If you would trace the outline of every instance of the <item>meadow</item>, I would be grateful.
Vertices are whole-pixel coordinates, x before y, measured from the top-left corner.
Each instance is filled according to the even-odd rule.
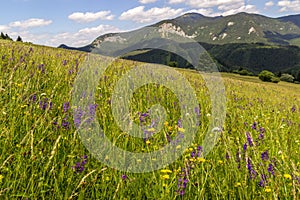
[[[211,118],[211,105],[207,88],[200,74],[196,71],[180,69],[176,70],[188,80],[196,92],[200,107],[196,112],[199,119],[196,137],[193,144],[184,150],[184,154],[173,163],[162,169],[146,173],[131,173],[110,168],[93,157],[83,144],[77,133],[72,97],[74,82],[82,64],[86,57],[86,53],[0,40],[0,199],[280,199],[300,199],[300,85],[281,82],[277,84],[261,82],[257,77],[244,77],[234,74],[222,73],[227,99],[226,105],[227,109],[225,123],[217,143],[213,150],[203,158],[202,145]],[[118,59],[108,67],[96,90],[94,109],[101,126],[107,136],[114,144],[123,149],[134,152],[150,152],[156,150],[169,143],[171,138],[178,133],[187,131],[180,123],[180,110],[178,106],[178,98],[166,87],[154,84],[148,84],[135,91],[130,102],[131,108],[130,115],[135,124],[151,126],[148,110],[152,105],[159,104],[167,109],[167,117],[160,132],[144,139],[128,136],[118,125],[113,116],[111,104],[111,97],[113,89],[122,76],[134,66],[139,66],[138,62],[129,61]],[[151,133],[156,130],[150,129],[146,130]]]

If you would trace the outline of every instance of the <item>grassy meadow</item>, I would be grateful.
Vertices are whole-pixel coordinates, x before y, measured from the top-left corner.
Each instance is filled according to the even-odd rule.
[[[200,74],[191,70],[177,69],[189,82],[196,92],[200,107],[198,115],[200,120],[198,127],[198,133],[193,145],[186,149],[184,154],[175,162],[163,169],[147,173],[131,173],[115,170],[103,164],[93,157],[82,143],[77,133],[72,108],[72,88],[78,72],[86,57],[86,53],[0,40],[0,199],[156,199],[300,199],[300,85],[281,82],[277,84],[261,82],[257,77],[246,77],[233,74],[221,74],[226,88],[227,104],[226,120],[217,145],[206,157],[202,156],[202,142],[211,118],[211,105],[207,89]],[[102,128],[113,143],[123,149],[134,152],[148,152],[156,150],[167,144],[179,131],[184,133],[185,127],[180,126],[178,99],[168,88],[151,83],[136,90],[131,101],[131,117],[136,124],[151,125],[148,110],[153,104],[160,104],[166,108],[167,116],[161,131],[153,136],[143,139],[130,137],[119,128],[113,117],[110,104],[112,91],[119,79],[134,66],[139,66],[137,62],[121,60],[116,60],[106,71],[97,88],[95,106],[97,117]]]

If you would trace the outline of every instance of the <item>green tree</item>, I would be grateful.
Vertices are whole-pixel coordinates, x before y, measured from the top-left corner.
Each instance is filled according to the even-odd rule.
[[[0,38],[2,39],[6,39],[6,38],[3,32],[1,32],[1,34]]]
[[[288,74],[282,74],[280,78],[281,81],[290,82],[294,82],[294,78],[295,79],[292,75]]]
[[[281,80],[279,78],[275,76],[272,72],[266,70],[262,70],[264,71],[260,72],[258,76],[260,80],[267,82],[272,82],[277,83]]]
[[[23,42],[22,38],[19,36],[18,36],[16,41],[21,42]]]

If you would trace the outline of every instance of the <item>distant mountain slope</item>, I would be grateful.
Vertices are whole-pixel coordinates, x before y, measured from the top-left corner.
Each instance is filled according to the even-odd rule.
[[[207,17],[197,13],[188,13],[174,19],[166,20],[154,24],[149,27],[156,27],[161,30],[167,30],[186,38],[192,39],[196,42],[201,43],[216,61],[218,61],[221,70],[228,71],[241,67],[246,68],[257,74],[260,70],[267,69],[274,72],[289,72],[293,73],[300,69],[300,49],[294,46],[300,46],[300,15],[293,15],[276,18],[272,18],[257,14],[241,13],[224,17],[223,16],[215,17]],[[128,59],[166,64],[172,61],[176,61],[179,67],[187,68],[191,67],[186,61],[182,61],[178,56],[158,50],[139,51],[131,55],[124,55]],[[110,33],[98,37],[89,45],[79,48],[74,48],[63,45],[60,48],[74,49],[82,51],[91,52],[105,42],[116,42],[128,33]],[[138,29],[143,30],[144,28]]]

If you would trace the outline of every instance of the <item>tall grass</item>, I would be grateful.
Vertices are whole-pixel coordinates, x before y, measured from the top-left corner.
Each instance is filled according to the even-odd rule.
[[[227,109],[226,122],[218,142],[214,149],[203,159],[202,154],[202,141],[211,119],[211,105],[207,89],[203,80],[199,74],[189,70],[179,70],[189,81],[196,92],[200,107],[198,133],[193,145],[185,150],[184,155],[163,170],[137,174],[118,171],[103,164],[90,155],[89,151],[85,148],[76,132],[73,116],[71,97],[74,80],[87,55],[79,52],[4,41],[0,40],[0,162],[0,199],[7,199],[210,199],[300,199],[300,152],[300,86],[286,83],[273,84],[261,82],[253,76],[245,80],[234,75],[223,74],[227,97]],[[113,117],[110,102],[113,89],[120,78],[134,66],[138,66],[138,62],[116,60],[106,71],[97,88],[97,117],[105,133],[113,143],[123,149],[134,152],[148,152],[156,150],[167,144],[169,138],[174,137],[180,128],[178,121],[180,114],[177,97],[166,87],[154,84],[148,84],[135,92],[130,102],[131,108],[131,118],[138,124],[151,125],[151,119],[144,115],[152,105],[159,104],[167,109],[167,117],[162,130],[157,134],[145,140],[129,136],[119,128]]]

